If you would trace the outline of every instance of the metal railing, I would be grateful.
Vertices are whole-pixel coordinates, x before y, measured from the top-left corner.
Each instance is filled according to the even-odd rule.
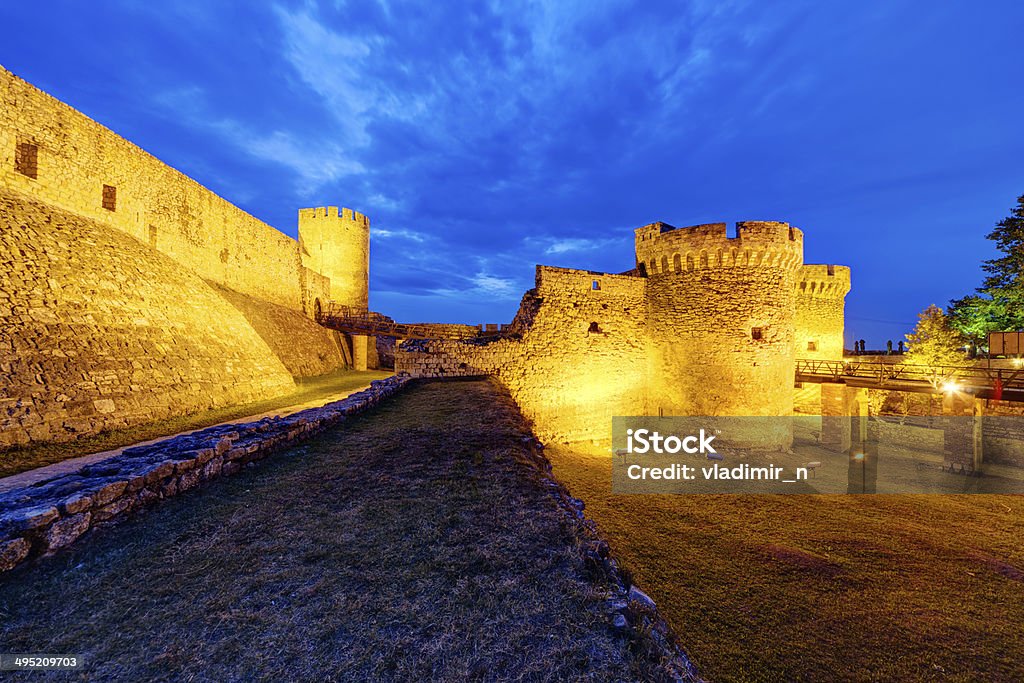
[[[795,373],[797,382],[829,382],[853,384],[878,388],[905,389],[920,385],[920,390],[927,390],[924,385],[938,391],[950,388],[983,390],[1007,392],[1024,392],[1024,369],[1002,369],[972,366],[930,366],[872,361],[861,361],[851,358],[840,361],[830,360],[796,359]]]

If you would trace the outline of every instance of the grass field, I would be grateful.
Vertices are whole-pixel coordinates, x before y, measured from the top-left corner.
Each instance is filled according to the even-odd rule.
[[[557,478],[587,503],[586,514],[594,519],[636,581],[657,603],[702,674],[712,681],[831,681],[854,680],[903,681],[1024,681],[1024,496],[668,495],[611,495],[611,459],[606,452],[555,446],[546,450]]]
[[[170,418],[130,428],[107,431],[66,443],[49,443],[0,451],[0,478],[83,455],[109,450],[160,437],[197,429],[220,423],[312,401],[335,394],[352,391],[369,384],[372,380],[391,376],[391,371],[341,371],[314,378],[296,380],[297,386],[294,392],[271,399]]]
[[[508,396],[486,381],[421,384],[302,447],[279,453],[256,468],[174,498],[115,528],[102,530],[57,556],[0,576],[0,652],[83,654],[86,663],[77,680],[172,681],[658,681],[658,669],[632,653],[623,637],[611,634],[602,591],[581,577],[583,561],[570,527],[534,471],[518,463],[528,430]]]

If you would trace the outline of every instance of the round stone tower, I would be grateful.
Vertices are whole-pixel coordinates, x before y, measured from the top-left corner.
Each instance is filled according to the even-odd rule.
[[[738,222],[736,237],[728,237],[725,223],[676,228],[660,222],[635,230],[637,267],[648,276],[647,299],[648,327],[651,341],[649,407],[653,414],[704,416],[789,416],[793,407],[796,277],[803,261],[802,231],[780,222]],[[786,429],[761,441],[765,446],[787,446],[792,437]]]
[[[348,208],[339,209],[335,206],[300,209],[298,228],[302,265],[330,279],[330,299],[337,303],[366,310],[368,306],[369,237],[370,223],[367,217]]]

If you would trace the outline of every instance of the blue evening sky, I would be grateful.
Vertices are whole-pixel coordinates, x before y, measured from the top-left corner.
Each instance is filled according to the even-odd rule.
[[[820,1],[579,2],[572,0],[512,2],[13,2],[0,3],[0,64],[96,119],[270,224],[294,236],[298,207],[335,204],[353,207],[372,217],[371,307],[402,320],[509,322],[523,292],[532,286],[535,263],[618,272],[633,267],[632,228],[660,219],[676,225],[751,219],[788,220],[806,232],[805,261],[850,265],[855,283],[847,305],[847,339],[866,338],[872,347],[902,336],[925,306],[968,293],[981,282],[980,261],[995,254],[984,236],[1024,192],[1024,2]]]

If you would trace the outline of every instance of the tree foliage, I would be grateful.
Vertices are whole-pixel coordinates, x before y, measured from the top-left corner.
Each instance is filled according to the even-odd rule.
[[[916,327],[913,333],[906,335],[909,346],[905,356],[906,363],[934,368],[963,366],[967,359],[962,349],[965,343],[964,336],[950,325],[950,321],[940,308],[933,303],[921,313]]]
[[[986,237],[995,243],[1002,256],[985,261],[982,266],[987,275],[982,285],[975,294],[951,301],[949,308],[949,324],[976,345],[986,346],[988,332],[1024,330],[1024,195],[1021,195],[1008,217],[1000,221]]]
[[[952,301],[947,313],[950,326],[961,333],[968,341],[979,347],[986,347],[989,332],[1010,331],[1024,329],[1024,305],[1016,303],[1006,296],[992,295],[987,296],[975,294]]]

